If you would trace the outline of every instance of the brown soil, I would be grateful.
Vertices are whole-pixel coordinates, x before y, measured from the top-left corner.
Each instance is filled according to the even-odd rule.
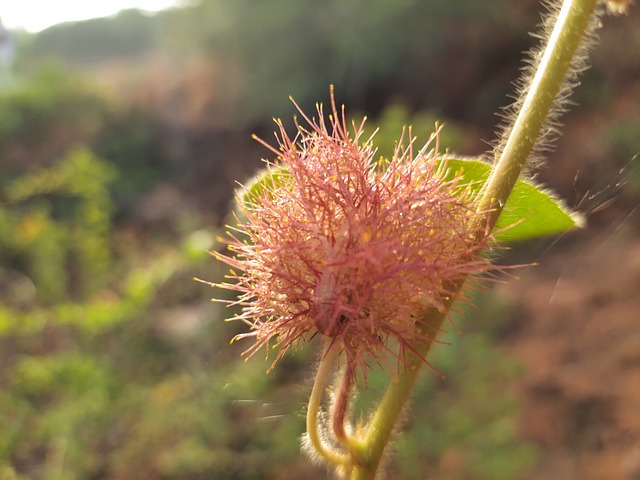
[[[539,266],[526,268],[520,274],[520,280],[500,286],[497,293],[504,296],[515,306],[510,318],[506,348],[525,362],[527,373],[516,386],[522,401],[521,424],[522,436],[540,446],[541,456],[529,479],[640,480],[640,237],[637,233],[638,214],[627,213],[620,224],[600,232],[588,230],[564,245],[556,245],[541,256]]]

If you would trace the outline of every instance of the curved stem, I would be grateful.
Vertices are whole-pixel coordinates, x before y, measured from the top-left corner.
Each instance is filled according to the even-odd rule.
[[[325,345],[312,390],[309,401],[306,419],[307,434],[310,445],[321,458],[334,465],[348,465],[350,462],[350,457],[334,450],[323,442],[320,436],[318,422],[320,414],[320,407],[325,387],[333,370],[333,366],[339,355],[339,346],[331,339],[327,339]]]
[[[344,370],[335,399],[333,407],[332,422],[333,432],[337,440],[341,442],[344,447],[349,451],[351,447],[351,440],[348,436],[345,430],[345,418],[349,403],[349,399],[353,378],[353,373],[347,364]]]

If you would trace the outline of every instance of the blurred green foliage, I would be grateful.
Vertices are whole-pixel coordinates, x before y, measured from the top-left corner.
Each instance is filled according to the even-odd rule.
[[[110,59],[136,58],[153,51],[162,37],[163,25],[160,17],[153,17],[135,9],[122,10],[112,18],[99,18],[78,22],[55,25],[28,39],[25,45],[27,60],[34,59],[41,61],[45,59],[57,59],[64,58],[69,64],[88,63]]]
[[[155,55],[172,57],[170,65],[179,72],[184,66],[181,60],[199,55],[217,71],[207,87],[231,104],[223,121],[227,127],[243,129],[267,122],[271,117],[288,116],[291,109],[287,99],[291,95],[307,112],[317,100],[326,98],[329,84],[335,84],[338,99],[348,99],[349,106],[377,115],[390,103],[408,104],[420,108],[437,108],[452,118],[469,120],[470,116],[481,114],[490,123],[483,133],[491,131],[495,122],[492,116],[498,106],[503,105],[520,62],[520,53],[533,44],[527,33],[539,20],[539,2],[524,2],[464,0],[399,1],[329,0],[323,2],[278,0],[269,1],[239,0],[231,4],[224,0],[189,2],[190,7],[169,10],[153,16],[134,10],[126,10],[112,17],[55,26],[29,38],[21,36],[20,65],[28,71],[50,58],[85,71],[114,60],[130,62],[132,71],[146,66],[144,59]],[[603,78],[586,75],[583,87],[578,90],[579,103],[602,108],[613,100]],[[613,31],[604,33],[609,52],[624,57],[611,39]],[[627,60],[625,73],[633,78],[635,64],[626,56]],[[481,86],[477,89],[460,88],[469,84]],[[496,77],[506,84],[494,85]]]
[[[372,121],[367,122],[363,138],[368,138],[375,133],[374,140],[378,155],[388,159],[392,158],[397,144],[404,132],[402,145],[406,147],[414,139],[413,145],[414,151],[418,151],[430,140],[431,136],[440,127],[437,143],[442,154],[448,150],[455,151],[462,146],[464,135],[463,130],[452,122],[446,121],[432,112],[424,111],[413,112],[405,105],[398,103],[392,103],[385,108],[377,118]],[[431,144],[431,149],[436,147],[435,139]]]
[[[49,168],[37,169],[10,182],[1,192],[8,205],[0,210],[3,228],[7,233],[0,240],[0,255],[9,253],[6,263],[17,263],[25,266],[23,273],[34,280],[39,300],[49,303],[63,300],[68,296],[85,298],[99,288],[111,266],[111,257],[109,241],[112,206],[106,185],[114,178],[114,170],[110,164],[98,158],[89,151],[78,149],[71,152],[57,164]]]
[[[61,65],[48,61],[35,70],[33,74],[18,79],[0,94],[0,168],[3,173],[0,184],[38,165],[49,165],[78,145],[84,145],[101,157],[109,159],[108,170],[115,166],[119,173],[117,181],[109,183],[108,190],[116,204],[115,209],[129,208],[156,183],[174,173],[171,169],[172,155],[166,139],[164,121],[157,112],[151,111],[151,107],[116,97],[87,76],[64,70]],[[73,181],[67,171],[65,182],[75,181],[77,189],[84,181],[80,173]],[[71,161],[65,168],[72,171],[75,167]],[[67,196],[80,194],[74,191],[63,194]],[[47,176],[48,172],[42,172],[40,176]],[[41,187],[47,182],[41,179]],[[89,175],[100,172],[85,172]],[[109,178],[113,174],[104,172]]]
[[[0,96],[0,167],[15,169],[19,166],[50,162],[63,151],[68,144],[75,142],[82,143],[93,135],[100,128],[109,108],[98,88],[93,83],[76,76],[67,75],[60,67],[53,63],[46,63],[26,81],[18,81],[6,88]]]
[[[490,2],[437,0],[428,2],[413,0],[394,1],[332,0],[322,2],[277,0],[268,2],[238,0],[231,9],[224,0],[204,0],[197,7],[183,11],[182,37],[206,49],[238,75],[243,87],[237,111],[238,121],[249,122],[264,116],[281,115],[287,106],[286,99],[292,95],[306,111],[319,99],[325,96],[329,84],[336,84],[338,95],[349,98],[350,107],[376,107],[372,96],[382,91],[387,95],[400,91],[423,64],[423,59],[435,56],[452,36],[444,19],[454,17],[473,17],[485,23],[506,29],[510,28],[499,13],[504,1]],[[437,69],[439,65],[432,65],[424,72],[430,76],[429,69]],[[430,32],[426,42],[425,32]]]
[[[140,248],[132,264],[111,254],[119,248],[111,220],[112,206],[106,186],[116,177],[112,166],[86,149],[75,149],[50,167],[38,168],[7,183],[2,190],[3,205],[0,214],[3,303],[0,307],[0,379],[3,385],[0,395],[0,465],[18,478],[79,479],[101,475],[116,478],[263,478],[285,458],[297,456],[297,435],[304,422],[288,404],[284,421],[265,423],[251,416],[271,389],[262,364],[228,366],[219,350],[230,338],[197,311],[198,331],[214,330],[203,337],[170,335],[161,328],[178,328],[181,319],[167,291],[173,279],[184,279],[185,269],[202,264],[206,257],[193,251],[194,247],[205,251],[212,239],[203,229],[186,236],[176,247],[160,246],[147,257]],[[15,277],[31,283],[33,296],[18,296],[11,283]],[[248,409],[236,401],[249,398]],[[159,325],[158,315],[169,319]]]

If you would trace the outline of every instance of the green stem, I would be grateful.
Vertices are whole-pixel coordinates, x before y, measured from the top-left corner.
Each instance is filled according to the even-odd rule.
[[[392,381],[384,394],[372,419],[368,426],[364,436],[361,440],[353,442],[353,448],[352,452],[357,458],[350,479],[355,480],[370,480],[374,479],[386,447],[396,427],[399,418],[406,405],[421,368],[435,338],[435,334],[446,317],[448,309],[453,302],[452,298],[444,311],[431,310],[426,315],[421,332],[429,337],[430,341],[417,345],[415,352],[407,352],[405,366]]]
[[[327,339],[325,345],[309,400],[308,409],[306,419],[307,434],[310,445],[313,449],[321,458],[329,463],[337,466],[349,464],[350,458],[346,455],[336,451],[332,448],[326,445],[322,440],[319,431],[318,421],[320,414],[320,408],[325,387],[333,370],[333,366],[339,356],[339,346],[331,339]]]
[[[408,370],[392,383],[385,393],[373,418],[367,429],[364,439],[358,443],[355,449],[358,459],[358,463],[352,471],[351,480],[370,480],[374,478],[386,446],[390,439],[396,426],[397,419],[403,410],[416,381],[420,368],[421,360],[413,354],[409,360]]]
[[[487,231],[491,231],[518,178],[523,170],[538,139],[541,131],[562,87],[575,55],[586,33],[598,0],[565,0],[560,11],[544,52],[539,62],[513,126],[507,132],[509,136],[486,184],[479,206],[479,211],[486,212],[492,210],[487,219]]]
[[[478,208],[479,212],[487,212],[486,231],[491,231],[511,191],[528,160],[551,109],[562,86],[575,54],[586,32],[598,0],[565,0],[520,110],[513,126],[509,131],[509,136],[487,182]],[[374,480],[386,447],[397,424],[398,420],[408,401],[422,364],[422,359],[428,354],[433,342],[432,338],[416,348],[416,352],[408,354],[406,366],[389,385],[362,439],[354,441],[352,455],[356,456],[350,480]],[[438,331],[448,312],[431,311],[427,317],[432,332]],[[459,291],[465,282],[459,282],[454,291]]]

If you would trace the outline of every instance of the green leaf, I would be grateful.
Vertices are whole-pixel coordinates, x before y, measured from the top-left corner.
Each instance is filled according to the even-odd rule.
[[[244,187],[240,191],[238,195],[238,200],[242,208],[249,208],[265,195],[266,192],[272,192],[275,188],[284,186],[286,179],[290,177],[289,173],[285,168],[281,167],[270,166],[270,167],[259,171],[254,177],[250,179]]]
[[[496,240],[500,242],[508,242],[525,240],[538,237],[562,233],[582,225],[584,219],[578,214],[572,213],[554,195],[531,182],[519,179],[516,184],[496,224]],[[445,174],[445,179],[452,179],[456,176],[461,176],[461,184],[468,184],[472,190],[479,191],[491,172],[491,166],[482,161],[475,159],[446,159],[448,169]]]
[[[235,207],[228,217],[225,223],[235,228],[244,224],[247,220],[247,212],[252,210],[257,203],[266,196],[270,196],[278,188],[284,188],[288,179],[290,178],[290,173],[284,167],[270,165],[269,167],[260,170],[236,192]],[[249,242],[249,236],[241,230],[236,229],[234,235],[243,241]]]

